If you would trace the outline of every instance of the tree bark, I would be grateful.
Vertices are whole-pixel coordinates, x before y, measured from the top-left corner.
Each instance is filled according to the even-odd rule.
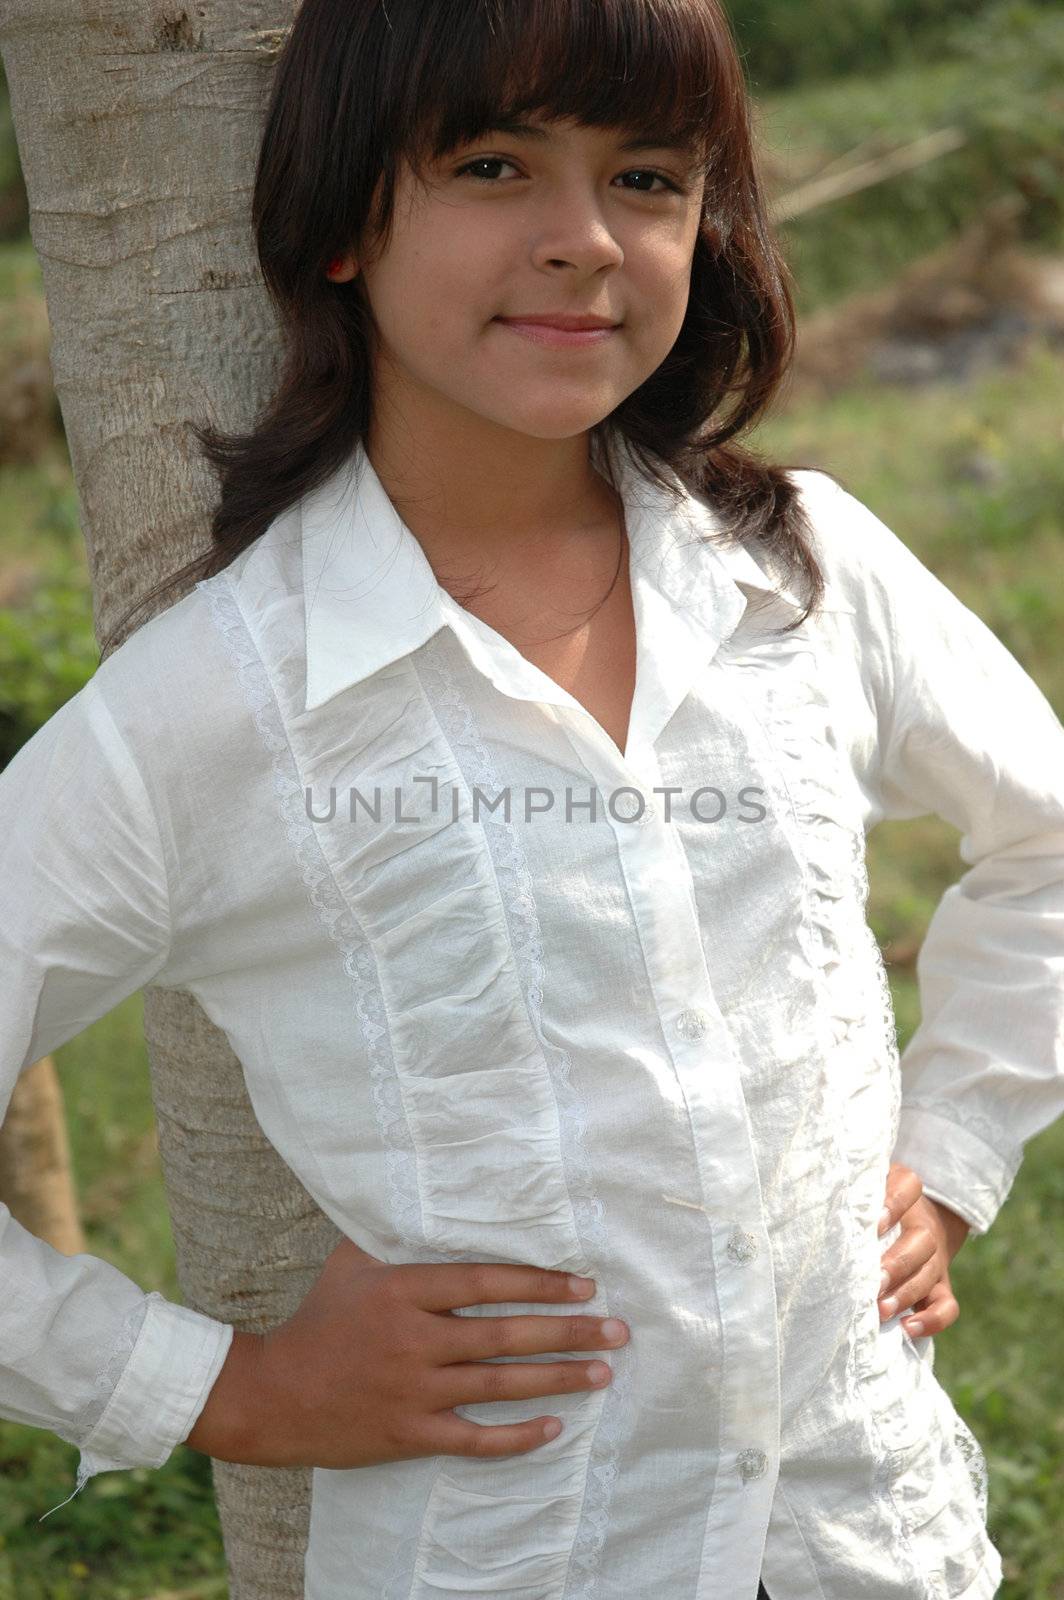
[[[65,1255],[83,1253],[85,1246],[72,1171],[61,1087],[52,1057],[44,1056],[25,1071],[14,1088],[0,1134],[0,1196],[17,1222]]]
[[[52,334],[51,361],[71,457],[93,588],[94,625],[101,640],[129,605],[208,544],[215,483],[184,423],[210,414],[229,429],[247,427],[273,387],[280,352],[273,315],[255,259],[249,217],[254,165],[273,65],[295,11],[293,0],[202,0],[191,6],[160,0],[2,0],[0,38]],[[243,1330],[262,1331],[289,1316],[309,1288],[339,1235],[266,1140],[254,1116],[237,1056],[190,995],[147,989],[145,1025],[163,1172],[184,1302]],[[232,1600],[302,1600],[311,1473],[213,1463]]]

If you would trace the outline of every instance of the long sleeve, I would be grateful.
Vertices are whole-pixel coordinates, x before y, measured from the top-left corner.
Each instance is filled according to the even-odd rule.
[[[899,819],[935,813],[961,831],[959,853],[968,870],[946,891],[933,914],[916,964],[922,1020],[901,1058],[902,1102],[894,1159],[910,1165],[923,1179],[925,1192],[966,1218],[974,1233],[986,1233],[1011,1188],[1027,1141],[1064,1113],[1064,728],[1041,690],[989,628],[919,561],[900,539],[852,496],[846,496],[847,537],[860,549],[870,587],[871,652],[882,698],[879,798],[883,817]]]
[[[19,1075],[164,971],[171,935],[166,855],[152,803],[95,677],[19,750],[0,777],[0,1114],[5,1115]],[[191,1430],[229,1353],[232,1327],[141,1289],[110,1263],[85,1253],[66,1257],[23,1228],[0,1202],[0,1416],[49,1430],[80,1449],[77,1489],[96,1471],[162,1464]]]

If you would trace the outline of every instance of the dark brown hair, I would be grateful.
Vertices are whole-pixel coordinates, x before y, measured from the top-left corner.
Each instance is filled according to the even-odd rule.
[[[706,160],[703,214],[693,258],[688,309],[678,338],[663,363],[594,430],[617,429],[642,470],[662,484],[651,457],[659,457],[718,512],[728,541],[756,541],[785,583],[802,574],[810,590],[798,626],[821,601],[824,586],[798,493],[782,466],[769,464],[738,440],[767,410],[786,374],[796,346],[793,282],[770,224],[757,168],[749,96],[730,24],[718,0],[303,0],[277,64],[254,180],[252,220],[261,272],[278,313],[285,352],[275,392],[246,435],[188,423],[221,483],[210,547],[128,611],[104,651],[131,615],[176,585],[222,571],[283,512],[337,469],[369,428],[373,321],[358,278],[336,285],[323,273],[326,262],[372,235],[388,239],[401,160],[415,171],[511,117],[534,113],[604,129],[655,129],[657,138],[690,142]]]

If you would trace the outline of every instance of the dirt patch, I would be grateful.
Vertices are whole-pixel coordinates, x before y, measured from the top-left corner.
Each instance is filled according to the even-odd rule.
[[[888,287],[855,296],[800,320],[798,346],[786,393],[788,401],[836,391],[862,379],[888,383],[965,382],[980,370],[1021,360],[1031,340],[1045,340],[1064,349],[1064,258],[1034,254],[1021,248],[1018,235],[1025,202],[1007,197],[991,206],[955,240],[912,265]]]

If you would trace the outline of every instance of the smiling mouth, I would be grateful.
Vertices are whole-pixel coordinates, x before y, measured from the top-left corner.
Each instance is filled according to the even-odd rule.
[[[533,313],[525,315],[501,316],[496,319],[504,322],[550,326],[565,331],[586,331],[619,326],[618,322],[609,317],[604,317],[593,314],[545,313],[537,314]]]
[[[606,342],[614,336],[621,324],[571,328],[560,327],[556,324],[498,317],[494,319],[500,326],[533,343],[554,348],[580,348]]]

